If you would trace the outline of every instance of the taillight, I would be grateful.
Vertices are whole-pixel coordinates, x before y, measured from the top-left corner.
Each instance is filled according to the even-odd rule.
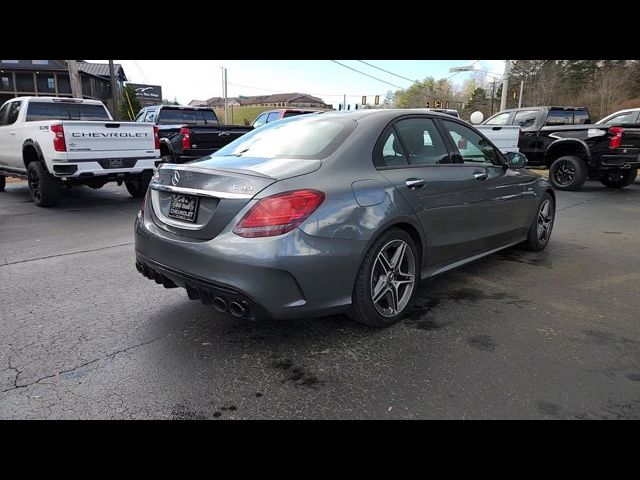
[[[614,135],[610,138],[609,148],[620,148],[622,143],[622,135],[624,131],[625,130],[621,127],[611,127],[608,132]]]
[[[185,149],[191,149],[190,129],[185,127],[180,128],[180,133],[182,136],[182,148]]]
[[[325,194],[316,190],[304,189],[273,195],[262,199],[249,210],[232,231],[236,234],[246,238],[274,236],[286,233],[296,228],[316,210],[325,199]]]
[[[160,143],[158,127],[157,126],[153,126],[154,134],[154,149],[160,149]]]
[[[53,142],[55,151],[62,152],[66,152],[66,145],[64,135],[64,130],[62,124],[55,124],[50,126],[50,130],[54,133],[54,137]]]

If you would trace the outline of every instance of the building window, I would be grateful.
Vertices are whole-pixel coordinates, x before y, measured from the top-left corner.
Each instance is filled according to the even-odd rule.
[[[58,89],[58,93],[61,94],[72,94],[71,89],[69,77],[67,74],[57,74]]]
[[[47,60],[32,60],[33,65],[48,65],[49,63],[49,61]]]
[[[32,73],[15,73],[16,90],[19,92],[35,92],[34,77]]]
[[[5,73],[0,76],[0,90],[5,91],[13,91],[13,75],[10,73]]]
[[[37,74],[37,85],[39,93],[55,93],[55,79],[53,74]]]
[[[17,64],[20,62],[17,60],[1,60],[2,63],[7,64]]]

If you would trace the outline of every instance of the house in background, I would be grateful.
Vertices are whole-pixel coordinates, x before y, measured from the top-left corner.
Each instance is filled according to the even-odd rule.
[[[0,104],[12,98],[20,96],[48,96],[71,97],[71,88],[66,60],[0,60]],[[102,100],[112,112],[109,64],[90,63],[79,60],[77,64],[81,81],[83,98]],[[121,90],[127,78],[121,65],[114,64],[116,82]]]
[[[249,106],[256,107],[291,108],[307,108],[330,109],[330,105],[325,104],[323,100],[317,97],[301,93],[286,93],[282,94],[255,96],[249,96],[233,97],[227,98],[227,107]],[[224,99],[221,97],[213,97],[203,102],[199,100],[192,100],[188,105],[200,105],[204,104],[213,108],[224,108]]]

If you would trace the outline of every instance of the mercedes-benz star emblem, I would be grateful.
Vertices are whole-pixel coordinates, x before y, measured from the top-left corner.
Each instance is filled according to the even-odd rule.
[[[171,181],[174,186],[178,184],[180,180],[180,175],[178,171],[174,171],[173,176],[172,174],[172,179]]]

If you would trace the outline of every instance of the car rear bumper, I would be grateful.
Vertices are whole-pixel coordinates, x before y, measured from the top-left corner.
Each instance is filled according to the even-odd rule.
[[[157,158],[146,158],[144,159],[133,159],[130,167],[128,162],[123,163],[123,168],[104,168],[108,166],[107,159],[84,161],[77,161],[53,162],[49,168],[51,173],[56,177],[75,178],[79,178],[99,176],[118,176],[118,174],[139,174],[146,170],[153,170],[156,166]]]
[[[367,243],[361,241],[321,238],[308,235],[298,229],[287,234],[275,237],[247,239],[238,236],[227,230],[210,241],[195,240],[177,236],[160,228],[147,217],[135,221],[135,250],[138,271],[144,274],[144,269],[150,270],[146,276],[171,288],[171,283],[187,289],[190,298],[198,298],[210,304],[216,296],[222,296],[229,303],[235,299],[246,303],[251,313],[278,319],[311,317],[343,312],[350,306],[354,282]],[[172,282],[164,282],[164,277]],[[160,275],[157,279],[154,272]]]

